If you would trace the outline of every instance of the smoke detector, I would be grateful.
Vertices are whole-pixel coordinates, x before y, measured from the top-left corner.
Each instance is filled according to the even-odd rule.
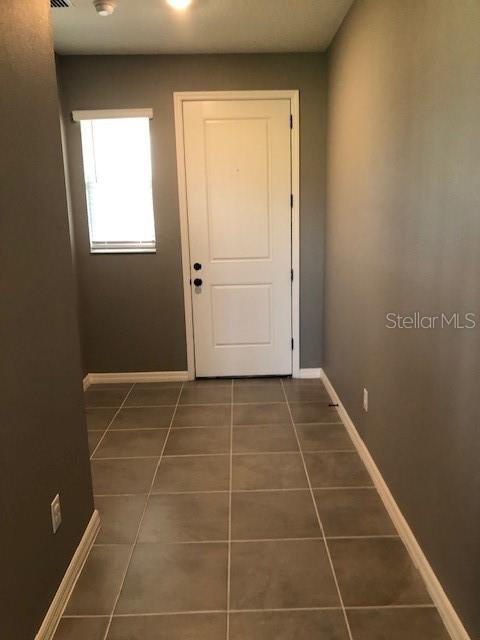
[[[93,0],[93,4],[97,12],[101,16],[107,16],[111,15],[114,11],[116,7],[116,0]]]

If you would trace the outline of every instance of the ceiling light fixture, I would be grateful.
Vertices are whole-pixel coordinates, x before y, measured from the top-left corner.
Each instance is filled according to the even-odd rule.
[[[192,0],[167,0],[167,3],[175,9],[178,10],[183,10],[185,9],[191,4]]]
[[[111,15],[114,11],[116,7],[116,0],[93,0],[93,4],[97,12],[101,16],[107,16]]]

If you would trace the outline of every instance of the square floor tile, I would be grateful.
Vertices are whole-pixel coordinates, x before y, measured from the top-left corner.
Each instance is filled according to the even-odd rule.
[[[241,492],[232,494],[232,513],[231,517],[232,539],[263,539],[321,537],[321,532],[317,520],[312,498],[309,490],[303,491],[291,491]]]
[[[54,636],[54,640],[104,640],[105,634],[109,621],[109,616],[105,617],[85,618],[63,618],[61,619]]]
[[[234,455],[232,464],[233,484],[233,490],[258,489],[269,489],[306,488],[308,484],[302,460],[299,453],[276,453],[272,454]]]
[[[156,615],[142,616],[114,617],[110,629],[107,640],[225,640],[226,628],[226,614],[220,613],[201,613],[197,614],[178,614],[155,616]],[[90,638],[82,638],[82,640],[90,640]]]
[[[233,411],[234,425],[263,425],[286,424],[290,423],[290,416],[286,402],[282,403],[266,404],[256,404],[234,405]]]
[[[339,415],[336,408],[328,406],[328,402],[290,402],[290,409],[292,413],[293,419],[296,424],[316,423],[320,423],[324,422],[329,423],[341,422]]]
[[[158,461],[154,458],[144,459],[92,460],[91,464],[93,488],[94,494],[98,495],[105,494],[109,495],[128,494],[139,494],[148,493],[154,476]]]
[[[179,397],[181,387],[139,387],[135,386],[128,397],[125,406],[138,406],[171,405],[175,405]]]
[[[285,391],[289,402],[318,402],[327,403],[331,402],[330,398],[325,388],[321,383],[315,384],[295,384],[296,381],[285,382],[284,385]]]
[[[102,441],[95,452],[94,459],[105,458],[158,457],[161,455],[168,429],[148,429],[146,430],[129,430],[107,431]]]
[[[112,611],[130,555],[131,549],[129,545],[111,545],[106,546],[94,546],[89,555],[66,608],[66,615],[109,615]]]
[[[320,453],[305,453],[304,457],[311,483],[313,487],[355,487],[372,486],[372,481],[361,460],[356,452],[324,452]]]
[[[233,402],[238,403],[252,403],[285,402],[285,397],[282,386],[279,384],[257,384],[249,384],[247,385],[240,385],[234,386]]]
[[[450,640],[450,636],[447,632],[436,609],[432,608],[369,609],[363,610],[348,610],[347,613],[354,640]]]
[[[376,490],[372,489],[343,489],[335,490],[323,489],[314,491],[317,506],[326,536],[392,535],[397,534],[393,524]]]
[[[229,404],[222,405],[200,405],[178,406],[173,423],[174,428],[180,427],[221,426],[229,426],[231,421],[231,408]]]
[[[114,430],[127,429],[154,428],[167,428],[170,426],[175,407],[169,406],[167,407],[128,408],[122,408],[117,415],[110,428]]]
[[[319,423],[320,424],[296,425],[296,430],[300,441],[300,445],[303,451],[317,451],[340,450],[354,450],[354,446],[343,424],[339,423],[335,424]]]
[[[183,389],[180,398],[180,405],[186,405],[213,404],[228,404],[231,402],[232,390],[231,386],[211,385],[199,385],[201,386],[185,387]]]
[[[160,613],[167,612],[221,610],[226,609],[228,545],[223,543],[208,543],[206,544],[137,544],[127,574],[116,610],[118,614]]]
[[[229,467],[230,463],[228,455],[201,455],[203,456],[162,457],[153,488],[153,492],[194,491],[217,491],[229,489]]]
[[[289,425],[281,425],[277,426],[250,426],[234,427],[233,432],[233,453],[284,452],[294,452],[298,451],[298,445],[293,428]]]
[[[98,385],[94,386],[90,386],[84,394],[85,407],[119,407],[126,397],[132,385],[118,385],[114,386],[106,385]]]
[[[329,548],[345,606],[374,606],[424,604],[430,604],[431,602],[419,573],[413,564],[400,538],[366,538],[358,539],[329,540]]]
[[[150,496],[140,531],[139,542],[148,543],[173,542],[196,542],[218,540],[224,540],[228,539],[229,497],[228,493],[199,493],[197,494],[159,494]]]
[[[98,444],[105,432],[103,431],[88,431],[88,443],[90,454],[91,455],[97,446]]]
[[[232,543],[231,552],[231,609],[263,609],[325,607],[338,607],[340,603],[323,541],[318,539],[306,541],[276,541]]]
[[[145,506],[146,496],[142,495],[132,495],[130,496],[97,496],[95,499],[95,506],[98,510],[100,515],[101,527],[98,535],[96,539],[96,544],[129,544],[134,542],[138,530],[138,526]]]
[[[165,450],[165,455],[182,455],[228,453],[230,449],[230,428],[206,428],[186,428],[171,430],[167,442]]]
[[[230,614],[230,640],[348,640],[348,633],[344,617],[341,610],[315,611],[274,611],[234,613]]]
[[[86,408],[86,414],[87,430],[105,430],[109,425],[115,415],[117,408]]]

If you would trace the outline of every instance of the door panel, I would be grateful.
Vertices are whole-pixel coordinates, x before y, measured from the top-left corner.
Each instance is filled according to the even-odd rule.
[[[220,100],[183,102],[185,160],[190,251],[191,264],[198,262],[203,266],[190,277],[202,279],[202,286],[192,286],[192,293],[196,370],[197,376],[291,374],[291,221],[290,196],[291,188],[289,100]]]
[[[213,342],[215,347],[223,346],[258,345],[271,345],[272,341],[271,312],[271,302],[272,286],[268,284],[252,284],[248,285],[212,285],[212,308]]]
[[[205,136],[207,167],[207,200],[210,237],[210,255],[212,260],[233,259],[266,259],[270,257],[270,207],[269,194],[270,186],[269,165],[268,120],[263,119],[211,121],[205,123]]]

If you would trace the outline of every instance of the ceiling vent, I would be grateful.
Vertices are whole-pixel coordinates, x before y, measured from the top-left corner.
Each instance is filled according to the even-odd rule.
[[[50,0],[50,7],[53,8],[68,8],[72,6],[72,1],[70,0]]]

